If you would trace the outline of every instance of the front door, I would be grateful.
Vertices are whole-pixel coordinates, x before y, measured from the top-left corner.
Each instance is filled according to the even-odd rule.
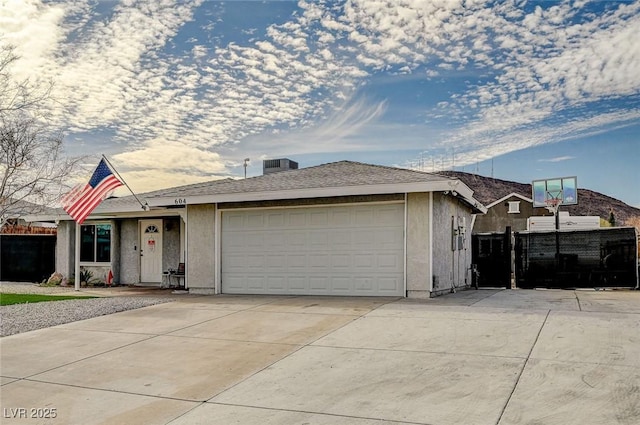
[[[162,220],[141,220],[140,225],[141,243],[140,241],[141,271],[140,281],[143,283],[158,283],[162,281]]]

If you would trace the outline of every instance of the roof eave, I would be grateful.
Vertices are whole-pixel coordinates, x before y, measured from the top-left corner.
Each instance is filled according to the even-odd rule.
[[[512,192],[507,195],[486,205],[487,208],[490,208],[504,201],[509,198],[514,197],[516,197],[526,202],[533,203],[533,200],[520,194],[516,192]]]
[[[482,213],[486,213],[486,208],[478,201],[473,198],[473,191],[461,181],[456,180],[457,184],[453,184],[451,179],[426,182],[398,183],[383,184],[295,189],[275,191],[243,192],[187,196],[165,197],[147,198],[148,204],[153,207],[166,206],[239,202],[279,200],[325,197],[366,195],[402,193],[455,191],[468,204],[475,210]]]
[[[158,208],[145,211],[140,208],[133,208],[121,209],[111,208],[107,210],[103,210],[91,213],[84,221],[100,220],[104,220],[116,218],[133,218],[150,216],[175,216],[180,215],[180,210],[176,209]],[[49,222],[72,221],[73,220],[67,213],[57,213],[59,214],[36,215],[28,215],[23,217],[26,222],[34,222],[38,221]]]

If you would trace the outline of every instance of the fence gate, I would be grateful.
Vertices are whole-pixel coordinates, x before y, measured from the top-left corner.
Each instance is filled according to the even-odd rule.
[[[593,230],[577,231],[525,232],[515,233],[515,270],[517,287],[523,288],[544,287],[550,288],[638,287],[638,257],[637,234],[635,228],[602,228]]]
[[[55,270],[55,257],[56,235],[34,235],[12,234],[4,234],[0,236],[0,280],[5,281],[28,282],[40,282],[49,277]]]
[[[510,289],[511,285],[512,242],[511,240],[511,228],[507,227],[506,233],[494,233],[472,234],[472,262],[476,265],[478,273],[477,282],[479,287],[498,287]]]

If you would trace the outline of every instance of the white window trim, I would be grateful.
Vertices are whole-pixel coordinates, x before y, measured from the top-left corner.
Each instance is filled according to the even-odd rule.
[[[521,212],[520,209],[520,202],[522,201],[508,201],[508,207],[509,205],[508,213],[511,214],[518,214]]]
[[[86,226],[93,225],[91,226],[104,225],[111,225],[110,250],[110,255],[111,259],[107,262],[98,262],[80,261],[80,250],[78,253],[78,258],[80,266],[93,266],[97,267],[111,265],[113,260],[113,252],[114,244],[113,235],[114,223],[110,221],[93,221],[89,222],[86,222],[78,226],[81,230],[82,226]],[[94,254],[95,256],[96,244],[95,246],[96,241],[94,241]]]

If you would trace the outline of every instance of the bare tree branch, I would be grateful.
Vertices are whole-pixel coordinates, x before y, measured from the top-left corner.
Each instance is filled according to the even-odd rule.
[[[37,213],[45,207],[55,205],[63,191],[69,187],[69,182],[82,158],[71,158],[64,155],[62,134],[52,129],[47,119],[48,115],[46,105],[51,99],[52,82],[41,86],[28,80],[14,81],[9,70],[11,65],[18,59],[12,46],[0,45],[0,224],[4,224],[8,219],[15,219],[25,215]]]

